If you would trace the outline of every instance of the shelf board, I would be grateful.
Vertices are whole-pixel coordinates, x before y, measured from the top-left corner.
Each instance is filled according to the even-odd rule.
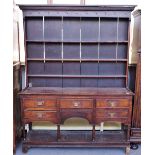
[[[79,61],[86,62],[118,62],[116,61],[121,62],[127,62],[127,59],[50,59],[36,58],[28,58],[27,61],[62,61],[73,62],[77,61],[75,62],[81,62]]]
[[[28,42],[32,43],[30,42],[34,43],[32,42],[37,43],[69,43],[67,44],[71,43],[70,44],[75,43],[79,44],[78,43],[88,44],[89,42],[90,44],[93,43],[97,43],[95,44],[99,43],[103,44],[102,43],[104,44],[105,43],[113,44],[114,43],[128,43],[128,41],[63,41],[57,40],[59,41],[44,40],[26,40],[26,42],[30,43]]]
[[[126,78],[126,75],[54,75],[48,74],[50,75],[44,74],[37,74],[33,75],[31,74],[26,75],[29,77],[47,77],[51,78],[49,77],[54,78]]]
[[[61,138],[58,142],[56,137],[57,133],[56,130],[30,130],[27,135],[27,137],[24,142],[25,143],[29,143],[29,141],[32,145],[32,143],[37,144],[48,144],[63,145],[64,148],[65,143],[68,145],[79,145],[81,146],[79,147],[84,146],[85,148],[86,144],[91,144],[91,148],[93,145],[100,144],[102,145],[100,146],[97,147],[109,146],[116,144],[121,144],[123,147],[129,143],[127,140],[127,134],[126,132],[121,130],[117,131],[107,131],[99,132],[101,131],[96,131],[95,141],[92,141],[92,131],[60,131],[61,135]]]

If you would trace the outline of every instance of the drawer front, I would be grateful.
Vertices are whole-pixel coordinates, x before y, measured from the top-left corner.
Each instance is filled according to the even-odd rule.
[[[106,108],[111,107],[109,108],[114,107],[129,107],[130,105],[130,103],[128,99],[110,99],[106,98],[108,99],[97,99],[96,106],[98,108],[104,108],[108,107]]]
[[[52,99],[24,99],[23,101],[23,105],[24,109],[34,108],[41,109],[47,109],[45,108],[52,109],[56,109],[56,100]]]
[[[96,113],[96,117],[112,118],[128,118],[129,116],[129,109],[99,109],[101,110],[97,110]]]
[[[110,122],[118,122],[125,123],[129,123],[128,119],[124,118],[109,118],[97,117],[96,119],[96,123],[99,124],[102,122],[107,122],[105,121]]]
[[[64,100],[60,100],[60,108],[93,108],[93,100],[90,99],[84,100],[68,99],[62,99]]]
[[[57,121],[57,113],[52,111],[24,111],[24,119],[27,119],[31,121],[50,121],[56,123]]]

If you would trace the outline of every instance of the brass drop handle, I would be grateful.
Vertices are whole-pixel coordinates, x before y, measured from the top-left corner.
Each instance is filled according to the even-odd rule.
[[[111,106],[113,107],[116,106],[116,102],[114,101],[110,101],[108,102],[110,105]]]
[[[113,118],[115,114],[116,113],[109,113],[111,118]]]
[[[37,113],[37,117],[39,118],[43,118],[43,113]]]
[[[40,106],[44,105],[44,101],[39,101],[38,100],[37,105]]]
[[[75,102],[73,103],[74,107],[79,107],[80,102]]]

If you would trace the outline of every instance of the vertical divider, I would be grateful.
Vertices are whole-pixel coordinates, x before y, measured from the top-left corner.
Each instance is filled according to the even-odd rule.
[[[116,50],[116,64],[117,62],[117,58],[118,46],[118,37],[119,29],[118,31],[119,21],[119,16],[117,19],[117,37]]]
[[[99,16],[99,21],[98,34],[98,76],[99,78],[99,64],[100,52],[99,53],[100,49],[100,18]],[[98,77],[97,80],[97,87],[99,87],[99,79]]]
[[[29,79],[27,73],[28,75],[28,63],[27,58],[28,52],[26,38],[27,40],[26,35],[27,37],[26,32],[26,28],[27,30],[26,23],[26,17],[24,17],[23,21],[24,35],[24,43],[25,57],[25,78],[26,76],[25,81],[25,86],[28,87],[29,85]]]
[[[45,19],[43,15],[43,43],[44,49],[43,47],[44,51],[44,65],[45,63],[45,37],[44,34],[45,36],[44,31],[44,27]],[[44,67],[44,69],[45,69],[45,68]]]
[[[81,33],[81,23],[82,25],[81,16],[80,19],[80,76],[81,74],[81,40],[82,42]],[[81,86],[81,81],[82,81],[80,77],[80,88]]]
[[[128,29],[128,43],[127,56],[126,69],[126,89],[128,86],[128,71],[129,57],[129,53],[130,39],[130,30],[131,22],[129,18]]]
[[[45,52],[45,42],[44,29],[44,24],[45,22],[44,21],[45,19],[43,15],[43,47],[44,59],[43,57],[44,63],[44,75],[45,73],[45,62],[46,64],[45,57],[46,59]],[[46,87],[46,80],[44,78],[45,82],[44,80],[44,84]]]
[[[119,21],[119,17],[117,17],[117,29],[116,33],[117,31],[116,44],[116,59],[115,57],[116,61],[116,65],[114,66],[117,66],[117,59],[118,45],[118,38],[119,30],[118,32]],[[117,67],[116,69],[115,72],[116,70],[115,75],[116,75],[117,71]],[[116,77],[115,78],[115,85],[116,83]]]
[[[62,39],[61,37],[62,41],[61,39],[62,50],[62,54],[61,52],[62,56],[61,54],[62,58],[62,76],[63,74],[63,15],[62,17],[62,21],[61,28],[62,26],[61,31],[61,35]],[[62,88],[63,86],[63,75],[62,77]]]

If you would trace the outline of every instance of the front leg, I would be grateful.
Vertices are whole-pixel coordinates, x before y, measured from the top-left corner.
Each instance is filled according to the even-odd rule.
[[[27,134],[27,130],[25,128],[25,124],[23,124],[22,127],[22,136],[25,141],[25,139]]]
[[[133,150],[137,150],[138,148],[138,144],[134,143],[131,143],[130,146],[132,147],[129,147]]]
[[[92,135],[92,141],[95,141],[95,124],[93,124]]]
[[[130,151],[130,146],[127,146],[126,149],[126,155],[129,155]]]
[[[28,146],[27,146],[23,144],[22,148],[22,152],[25,153],[29,152],[28,151]]]
[[[32,130],[32,122],[30,122],[29,125],[29,130]]]

